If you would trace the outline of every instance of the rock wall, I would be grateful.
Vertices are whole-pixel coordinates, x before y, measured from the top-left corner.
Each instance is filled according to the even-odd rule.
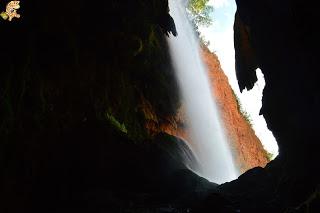
[[[210,81],[212,82],[214,96],[220,109],[221,115],[226,128],[226,133],[233,149],[234,155],[241,171],[244,172],[250,169],[258,166],[263,167],[269,162],[265,151],[259,139],[256,135],[250,124],[241,113],[239,103],[228,81],[228,79],[221,68],[220,63],[216,55],[205,48],[204,47],[202,53],[204,61],[208,68]]]
[[[241,113],[238,101],[228,81],[228,79],[221,68],[220,63],[216,55],[212,53],[204,46],[201,51],[204,63],[205,63],[208,69],[209,79],[211,82],[213,95],[216,100],[221,113],[222,119],[226,129],[226,132],[237,166],[242,173],[250,169],[258,166],[263,167],[269,162],[266,152],[251,126]],[[188,135],[188,122],[182,105],[175,115],[161,120],[157,117],[151,105],[144,99],[143,106],[144,112],[149,119],[146,121],[146,128],[149,130],[151,135],[163,132],[183,138],[187,141],[191,141]]]
[[[266,120],[268,127],[276,137],[279,147],[279,156],[264,168],[251,169],[234,182],[222,185],[221,189],[235,204],[243,212],[319,212],[320,206],[319,188],[320,184],[319,169],[319,153],[318,133],[320,129],[318,112],[320,107],[319,86],[319,50],[320,44],[319,39],[320,35],[317,26],[320,18],[319,8],[301,1],[293,0],[278,1],[274,0],[265,1],[243,0],[237,0],[237,13],[234,28],[237,74],[240,89],[251,88],[256,79],[255,74],[255,68],[259,67],[264,74],[266,85],[263,93],[262,108],[261,112]]]
[[[170,33],[176,34],[174,23],[168,12],[168,5],[167,1],[154,0],[150,1],[133,1],[127,0],[104,2],[99,5],[99,12],[87,9],[87,5],[91,5],[90,1],[83,0],[64,3],[46,3],[35,1],[21,6],[21,10],[24,14],[22,18],[9,22],[1,19],[1,28],[3,35],[2,51],[0,53],[1,63],[0,84],[0,140],[8,142],[8,136],[15,131],[38,132],[49,130],[58,132],[90,120],[91,121],[101,120],[112,123],[126,131],[130,138],[141,141],[147,137],[144,128],[144,117],[139,108],[142,97],[147,99],[155,111],[158,117],[172,115],[179,104],[177,89],[172,70],[170,57],[168,53],[165,37]]]

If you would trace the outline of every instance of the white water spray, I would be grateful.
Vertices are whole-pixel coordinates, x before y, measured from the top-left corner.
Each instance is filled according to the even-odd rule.
[[[177,78],[185,105],[191,131],[190,134],[192,142],[190,145],[202,168],[195,172],[213,182],[220,184],[237,178],[237,174],[229,147],[219,118],[219,114],[211,91],[206,68],[203,63],[199,51],[199,43],[189,22],[184,5],[180,0],[170,0],[169,2],[171,15],[174,19],[178,33],[178,37],[170,37],[168,40],[171,54]]]

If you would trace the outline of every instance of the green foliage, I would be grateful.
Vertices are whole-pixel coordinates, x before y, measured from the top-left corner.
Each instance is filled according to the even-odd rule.
[[[119,130],[124,133],[127,134],[128,132],[124,123],[121,124],[112,114],[106,113],[106,117],[107,119],[111,124],[112,125]]]
[[[249,114],[250,113],[247,113],[242,107],[240,111],[243,117],[252,128],[252,120]]]
[[[207,4],[209,0],[190,0],[189,2],[188,9],[194,14],[200,13],[206,6],[206,4]]]
[[[252,120],[248,112],[245,111],[242,106],[238,97],[234,92],[232,89],[232,91],[234,96],[236,100],[237,106],[237,108],[240,113],[250,126],[252,127]]]
[[[275,158],[274,154],[271,153],[265,150],[266,152],[266,156],[269,161],[273,160]]]
[[[213,11],[213,7],[208,5],[207,4],[209,0],[190,0],[187,8],[190,14],[192,20],[196,26],[196,27],[201,26],[209,26],[212,24],[212,20],[210,16],[210,15]]]
[[[204,36],[201,35],[199,36],[200,44],[202,47],[209,47],[210,43],[210,41],[205,39]]]

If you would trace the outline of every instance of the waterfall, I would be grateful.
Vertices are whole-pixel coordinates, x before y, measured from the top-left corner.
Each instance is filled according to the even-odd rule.
[[[176,77],[181,91],[183,102],[185,105],[187,117],[189,122],[191,142],[189,144],[201,166],[195,172],[213,182],[220,184],[237,178],[237,172],[234,165],[232,155],[219,117],[219,113],[212,94],[210,85],[207,74],[207,70],[201,59],[199,44],[192,27],[188,19],[183,1],[179,0],[169,0],[170,13],[174,20],[177,28],[178,36],[176,37],[171,36],[168,41]]]

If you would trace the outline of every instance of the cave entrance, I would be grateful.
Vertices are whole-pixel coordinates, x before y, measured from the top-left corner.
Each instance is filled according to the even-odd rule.
[[[208,0],[206,4],[212,8],[205,10],[212,23],[210,25],[206,24],[197,27],[202,41],[209,49],[210,51],[215,53],[218,57],[222,68],[229,80],[229,82],[239,102],[242,114],[250,124],[263,145],[264,148],[267,152],[269,158],[274,159],[278,154],[278,145],[271,131],[267,127],[266,122],[263,116],[258,114],[262,105],[262,94],[265,84],[264,77],[260,69],[257,70],[257,74],[258,80],[251,91],[244,90],[241,94],[238,85],[235,72],[235,55],[234,50],[233,27],[236,8],[236,4],[234,0]]]

